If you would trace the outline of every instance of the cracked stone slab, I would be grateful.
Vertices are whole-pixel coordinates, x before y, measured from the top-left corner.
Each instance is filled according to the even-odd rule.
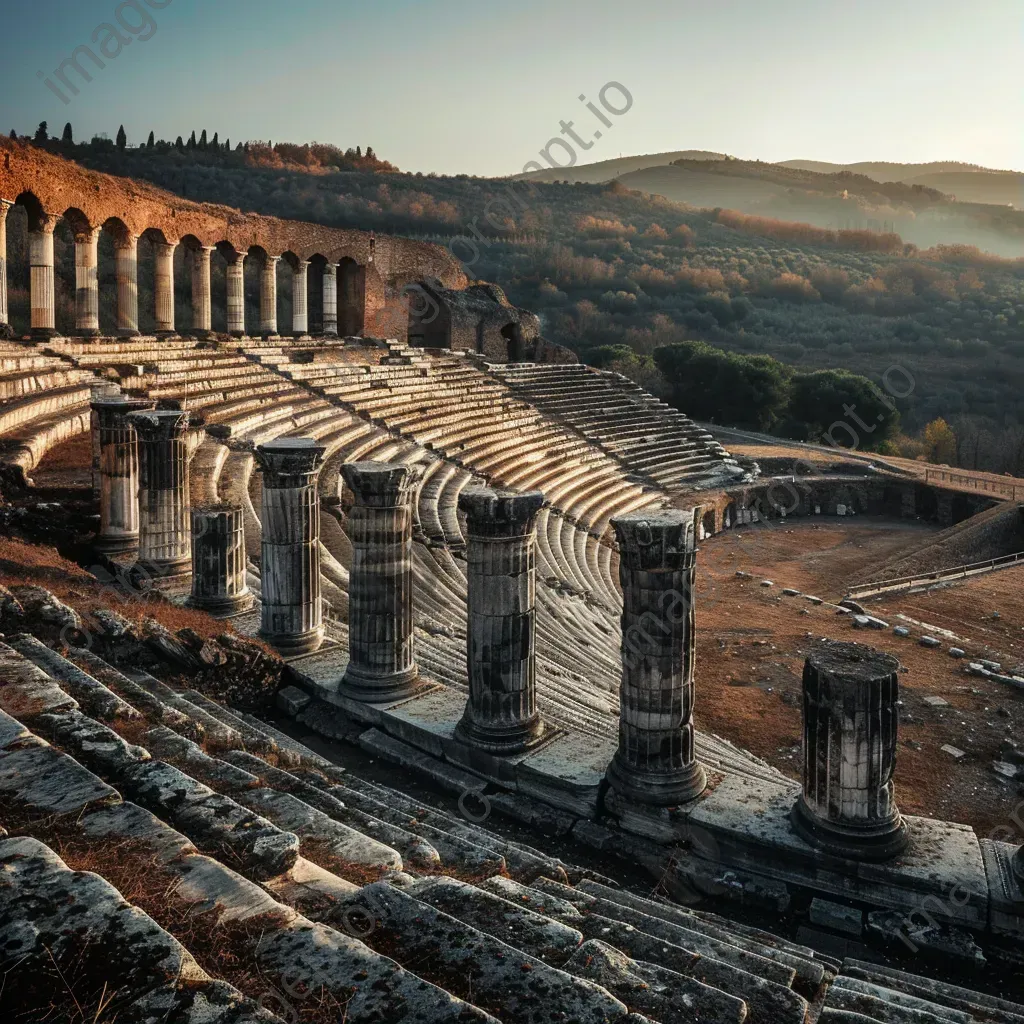
[[[40,714],[53,713],[78,708],[77,702],[65,692],[41,669],[5,643],[0,643],[0,708],[14,718],[29,723]]]

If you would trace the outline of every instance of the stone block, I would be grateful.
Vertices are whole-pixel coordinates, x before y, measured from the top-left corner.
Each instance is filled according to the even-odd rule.
[[[850,906],[833,902],[816,896],[811,902],[809,913],[810,921],[817,925],[857,937],[861,936],[863,929],[863,914],[861,910]]]
[[[281,689],[277,694],[275,700],[276,706],[290,716],[295,717],[309,705],[313,699],[311,695],[295,686],[289,685]]]

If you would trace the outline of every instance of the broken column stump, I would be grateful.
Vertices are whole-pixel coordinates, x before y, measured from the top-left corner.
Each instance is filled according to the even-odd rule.
[[[244,536],[243,513],[241,506],[219,505],[192,510],[192,559],[193,569],[190,605],[208,612],[215,617],[224,617],[246,611],[252,607],[254,598],[246,583],[246,554]]]
[[[472,746],[499,755],[509,755],[531,748],[543,738],[544,727],[536,705],[535,651],[536,557],[535,517],[545,498],[539,490],[520,494],[487,488],[467,488],[459,495],[459,509],[467,515],[467,601],[468,607],[467,666],[470,693],[463,716],[456,728],[456,735]]]
[[[908,831],[895,803],[893,779],[898,729],[899,662],[891,656],[859,644],[830,641],[806,658],[803,677],[804,711],[804,767],[803,792],[793,807],[792,822],[799,835],[826,852],[853,859],[884,860],[898,855],[908,844]]]
[[[623,593],[619,745],[607,773],[609,785],[622,797],[653,806],[673,806],[697,798],[706,787],[706,774],[694,754],[694,614],[693,603],[697,526],[703,509],[635,512],[612,519],[620,551],[620,581]]]

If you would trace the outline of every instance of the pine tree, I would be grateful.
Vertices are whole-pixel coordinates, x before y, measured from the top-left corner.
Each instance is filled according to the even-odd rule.
[[[211,143],[211,147],[216,153],[220,149],[218,137],[218,133],[215,132]]]
[[[175,148],[179,151],[184,152],[185,148],[185,145],[181,136],[180,135],[176,137]]]
[[[228,138],[224,145],[224,151],[227,153],[231,153],[231,148],[230,139]]]
[[[119,150],[125,150],[127,145],[127,138],[123,124],[119,128],[116,138],[116,145]]]
[[[376,158],[374,152],[372,148],[368,146],[366,150],[366,158],[369,160],[375,160]]]
[[[362,157],[361,147],[357,145],[356,150],[356,155],[357,159]]]
[[[17,140],[17,135],[16,131],[13,127],[10,131],[9,136],[12,140]]]
[[[203,129],[201,135],[198,145],[199,150],[206,150],[208,147],[207,133],[205,129]]]
[[[155,134],[152,130],[149,134],[147,142],[147,149],[153,149],[155,145]]]
[[[62,137],[62,142],[66,144],[74,144],[72,125],[69,121],[64,127]]]
[[[33,140],[38,143],[46,142],[49,138],[48,129],[48,124],[46,121],[42,121],[38,126]]]

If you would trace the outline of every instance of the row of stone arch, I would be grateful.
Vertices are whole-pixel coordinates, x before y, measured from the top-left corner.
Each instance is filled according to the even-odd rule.
[[[318,251],[303,258],[291,250],[273,254],[258,244],[241,251],[228,240],[210,246],[189,232],[171,239],[163,228],[148,228],[136,236],[118,216],[94,226],[78,207],[68,207],[60,216],[47,213],[32,192],[24,192],[13,201],[0,199],[0,326],[10,323],[8,304],[7,213],[12,206],[23,207],[27,215],[27,255],[31,334],[39,339],[57,335],[57,279],[55,271],[54,231],[62,220],[74,238],[74,336],[100,335],[100,236],[107,233],[113,244],[116,290],[114,334],[124,337],[139,335],[139,239],[146,238],[153,254],[153,285],[155,333],[160,337],[180,333],[175,312],[177,250],[185,255],[177,261],[190,283],[191,320],[186,333],[205,338],[219,331],[238,336],[254,334],[278,336],[278,270],[290,271],[291,324],[280,326],[297,337],[313,333],[330,337],[362,334],[369,302],[371,309],[383,303],[384,286],[373,264],[373,238],[367,265],[348,257],[333,260]],[[225,266],[226,322],[214,324],[211,271],[215,263]],[[245,265],[247,261],[258,266],[256,281],[247,284],[256,314],[247,316]]]

